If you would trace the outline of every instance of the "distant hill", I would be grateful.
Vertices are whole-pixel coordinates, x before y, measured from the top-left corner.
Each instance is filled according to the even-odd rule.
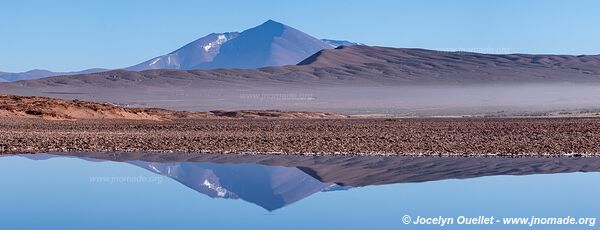
[[[275,85],[334,85],[357,86],[430,85],[445,85],[537,83],[600,83],[600,55],[578,56],[566,55],[486,54],[459,52],[447,52],[430,50],[361,46],[342,46],[335,49],[322,50],[295,65],[262,68],[253,70],[237,69],[197,70],[151,70],[138,72],[119,70],[99,73],[54,77],[15,83],[0,83],[0,88],[27,88],[64,86],[75,87],[94,87],[119,88],[152,86],[166,88],[170,87],[203,88]]]
[[[9,82],[23,80],[29,80],[36,79],[53,76],[68,75],[84,74],[89,73],[93,73],[107,71],[107,69],[96,68],[94,69],[90,69],[81,71],[73,72],[54,72],[46,70],[38,70],[38,69],[25,72],[17,73],[12,73],[0,72],[0,82]]]

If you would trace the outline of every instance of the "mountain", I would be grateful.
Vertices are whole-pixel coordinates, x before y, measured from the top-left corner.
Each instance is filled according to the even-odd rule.
[[[447,52],[431,50],[360,46],[341,46],[335,49],[322,50],[295,65],[254,69],[180,70],[151,70],[139,72],[119,70],[100,73],[53,77],[16,83],[0,83],[0,89],[36,88],[43,87],[91,87],[112,88],[159,87],[164,88],[175,87],[196,88],[239,87],[291,85],[372,86],[440,85],[550,83],[600,83],[600,55],[541,55],[519,54],[487,54],[460,52]]]
[[[170,53],[150,59],[144,62],[125,68],[126,70],[137,71],[156,69],[177,69],[181,70],[227,68],[237,68],[250,69],[271,66],[293,65],[320,50],[334,48],[342,45],[346,46],[362,44],[341,40],[317,39],[296,29],[272,20],[270,20],[258,26],[241,32],[212,33],[196,40]],[[33,70],[21,73],[10,73],[0,72],[0,82],[8,82],[43,78],[52,76],[69,75],[103,72],[108,70],[99,68],[75,72],[53,72],[46,70]]]
[[[212,62],[196,66],[194,69],[235,68],[251,69],[269,66],[279,66],[295,64],[318,51],[331,48],[327,43],[286,25],[270,20],[258,26],[244,31],[236,38],[222,45],[219,53]]]
[[[18,73],[14,73],[0,72],[0,82],[9,82],[23,80],[29,80],[42,78],[54,76],[69,75],[83,74],[100,72],[107,71],[107,69],[95,68],[93,69],[89,69],[81,71],[73,72],[53,72],[46,70],[39,70],[37,69],[25,72]]]
[[[214,33],[199,39],[169,54],[154,58],[134,66],[125,69],[129,70],[168,69],[179,69],[183,70],[200,69],[233,68],[251,69],[269,66],[293,65],[320,50],[334,48],[331,45],[291,27],[272,20],[269,20],[258,26],[239,33],[235,32],[225,33]]]
[[[213,33],[198,39],[168,54],[162,56],[156,57],[142,63],[126,68],[128,70],[132,70],[137,71],[151,69],[191,69],[198,65],[212,61],[219,52],[221,45],[232,39],[236,38],[239,33],[235,32],[230,32],[228,33]]]

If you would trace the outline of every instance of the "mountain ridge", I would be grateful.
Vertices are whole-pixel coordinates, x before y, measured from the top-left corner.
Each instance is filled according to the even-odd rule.
[[[13,87],[55,86],[59,85],[114,87],[150,86],[154,85],[163,87],[183,85],[187,87],[211,87],[227,85],[270,84],[287,84],[308,85],[312,84],[343,85],[393,85],[430,84],[483,84],[532,83],[586,83],[593,82],[600,83],[600,55],[575,56],[571,55],[488,54],[460,52],[447,52],[430,50],[365,46],[342,46],[335,49],[322,50],[295,65],[249,69],[185,70],[149,70],[138,72],[119,70],[100,73],[53,77],[29,81],[12,82]],[[6,87],[12,83],[0,83]]]

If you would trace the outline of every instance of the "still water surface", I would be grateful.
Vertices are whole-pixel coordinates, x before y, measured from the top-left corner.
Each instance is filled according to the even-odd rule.
[[[598,229],[597,225],[550,225],[536,226],[495,224],[470,226],[454,224],[445,226],[403,224],[403,217],[408,214],[413,222],[418,216],[435,217],[483,216],[499,218],[506,217],[600,217],[600,173],[571,173],[517,176],[500,175],[465,179],[452,179],[415,183],[403,183],[357,187],[345,186],[318,180],[298,168],[247,163],[175,162],[149,162],[138,160],[117,162],[88,158],[67,157],[48,154],[0,156],[0,229],[259,229]]]

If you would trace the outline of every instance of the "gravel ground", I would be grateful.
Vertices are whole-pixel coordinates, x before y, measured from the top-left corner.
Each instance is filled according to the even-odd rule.
[[[55,121],[28,119],[0,119],[0,150],[5,153],[26,152],[62,152],[89,151],[93,152],[114,151],[155,152],[239,152],[285,154],[320,154],[341,153],[363,155],[411,155],[415,154],[434,155],[520,155],[573,154],[594,155],[600,153],[600,118],[478,118],[440,119],[328,119],[205,119],[162,121],[91,120],[67,121]]]

